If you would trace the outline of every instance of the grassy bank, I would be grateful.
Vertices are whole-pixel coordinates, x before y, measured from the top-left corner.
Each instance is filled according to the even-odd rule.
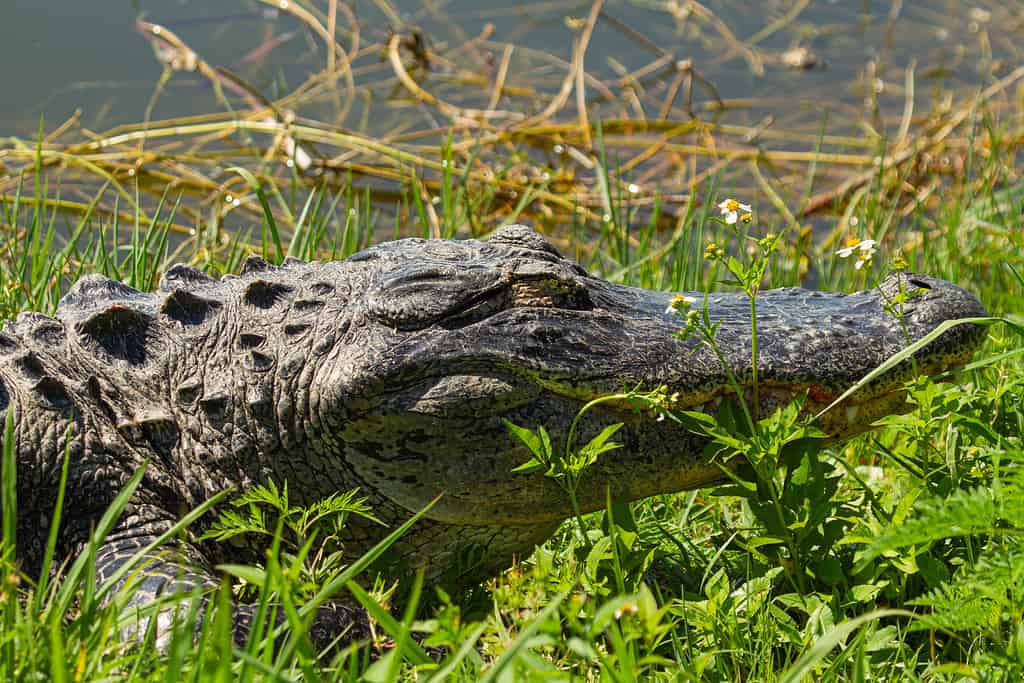
[[[0,658],[5,680],[191,679],[294,680],[404,679],[567,680],[824,680],[1016,680],[1024,670],[1024,581],[1021,543],[1024,515],[1020,342],[1009,326],[995,326],[980,357],[948,384],[915,379],[908,387],[913,410],[839,449],[808,448],[794,466],[766,479],[787,507],[782,521],[768,512],[761,487],[750,491],[735,487],[663,496],[565,525],[555,537],[472,597],[426,596],[432,606],[417,614],[414,600],[397,618],[380,609],[376,660],[360,648],[318,656],[300,636],[307,612],[291,612],[288,645],[274,649],[265,638],[240,647],[233,643],[222,612],[203,621],[198,649],[190,645],[194,627],[184,625],[164,656],[154,656],[154,644],[124,641],[116,609],[92,589],[88,562],[65,566],[53,582],[37,585],[6,556]],[[779,249],[766,273],[766,285],[792,284],[810,269],[830,288],[849,290],[873,286],[898,252],[911,268],[962,282],[998,313],[1014,310],[1024,286],[1016,276],[1022,252],[1015,222],[1023,203],[1002,179],[1007,159],[982,158],[934,211],[898,223],[884,198],[865,202],[853,217],[880,249],[862,268],[780,226],[752,226],[754,235],[779,230]],[[102,272],[140,288],[150,288],[170,259],[191,261],[214,273],[231,272],[252,247],[245,236],[216,253],[194,242],[172,247],[175,201],[164,202],[149,225],[83,213],[73,220],[42,200],[54,194],[39,175],[35,186],[11,194],[4,217],[11,228],[0,273],[5,317],[23,310],[52,311],[61,291],[83,273]],[[669,289],[705,289],[725,278],[720,264],[694,255],[712,241],[739,253],[733,233],[708,216],[720,193],[712,188],[705,202],[693,202],[674,234],[617,221],[581,222],[562,243],[595,271],[622,282]],[[298,189],[287,209],[300,218],[286,239],[271,217],[249,233],[256,250],[275,260],[288,256],[342,258],[382,230],[355,192],[313,189]],[[287,541],[262,570],[236,571],[276,604],[284,594],[298,606],[317,591],[306,582],[313,575],[372,607],[384,601],[346,583],[353,569],[296,560]],[[459,197],[468,192],[464,181],[447,175],[441,196]],[[408,633],[445,654],[434,662]],[[608,196],[614,214],[628,212]],[[425,210],[413,192],[411,210]],[[226,588],[215,602],[231,599]]]

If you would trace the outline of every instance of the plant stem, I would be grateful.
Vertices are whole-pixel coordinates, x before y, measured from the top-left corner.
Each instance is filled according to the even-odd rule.
[[[759,420],[759,398],[758,375],[758,359],[759,361],[756,305],[757,286],[749,294],[751,325],[751,350],[752,364],[751,368],[752,380],[752,423]]]

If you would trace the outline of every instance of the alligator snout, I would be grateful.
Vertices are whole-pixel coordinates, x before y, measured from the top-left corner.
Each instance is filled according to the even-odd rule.
[[[888,275],[878,287],[880,302],[888,313],[897,321],[901,319],[907,324],[911,339],[921,338],[944,321],[988,316],[986,309],[972,293],[952,283],[923,274],[895,272]]]

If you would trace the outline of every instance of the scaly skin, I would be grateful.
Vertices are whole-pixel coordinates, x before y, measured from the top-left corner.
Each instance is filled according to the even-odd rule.
[[[500,418],[532,428],[542,423],[559,444],[584,401],[629,387],[666,385],[689,408],[707,407],[728,390],[724,367],[699,341],[674,338],[681,322],[665,311],[672,294],[624,287],[592,277],[526,226],[501,229],[488,243],[409,239],[375,246],[342,262],[269,264],[250,258],[240,275],[217,280],[186,266],[169,269],[157,293],[141,293],[99,276],[83,277],[63,299],[55,318],[25,312],[0,332],[0,409],[14,410],[18,473],[18,552],[27,570],[35,572],[41,560],[68,438],[72,457],[59,547],[64,556],[76,553],[103,512],[139,466],[149,462],[143,482],[96,561],[101,580],[196,505],[228,487],[244,489],[268,480],[287,481],[294,501],[308,502],[358,486],[384,522],[396,525],[440,494],[444,496],[391,553],[404,568],[424,567],[434,577],[456,567],[466,580],[498,570],[545,539],[572,512],[564,493],[548,477],[513,472],[529,455],[507,433]],[[878,290],[847,295],[781,288],[758,295],[761,409],[806,391],[817,408],[905,346],[904,330],[884,309]],[[581,441],[614,421],[627,423],[615,438],[624,446],[598,461],[583,478],[578,498],[584,511],[602,508],[607,488],[620,501],[704,486],[721,478],[720,466],[701,457],[705,440],[673,424],[611,405],[591,410],[580,425]],[[903,273],[905,288],[921,290],[906,306],[905,325],[912,342],[946,320],[985,314],[977,298],[950,283]],[[210,567],[219,557],[218,548],[183,542],[150,565],[132,604],[143,604],[162,591],[217,584]],[[901,409],[900,382],[912,368],[908,362],[863,389],[821,427],[838,439],[862,431],[881,415]],[[750,377],[750,306],[742,293],[711,294],[710,318],[721,323],[717,341],[734,374]],[[916,368],[931,374],[965,361],[983,337],[979,327],[962,324],[917,353]],[[350,523],[345,547],[359,555],[388,532],[384,526]],[[324,631],[349,623],[351,614],[343,611]],[[898,286],[892,276],[880,288],[891,298]],[[237,607],[240,632],[252,609]]]

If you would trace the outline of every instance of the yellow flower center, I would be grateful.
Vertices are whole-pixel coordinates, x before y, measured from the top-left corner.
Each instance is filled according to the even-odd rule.
[[[726,209],[731,212],[735,212],[739,210],[740,206],[738,201],[734,199],[728,199],[726,202]]]

